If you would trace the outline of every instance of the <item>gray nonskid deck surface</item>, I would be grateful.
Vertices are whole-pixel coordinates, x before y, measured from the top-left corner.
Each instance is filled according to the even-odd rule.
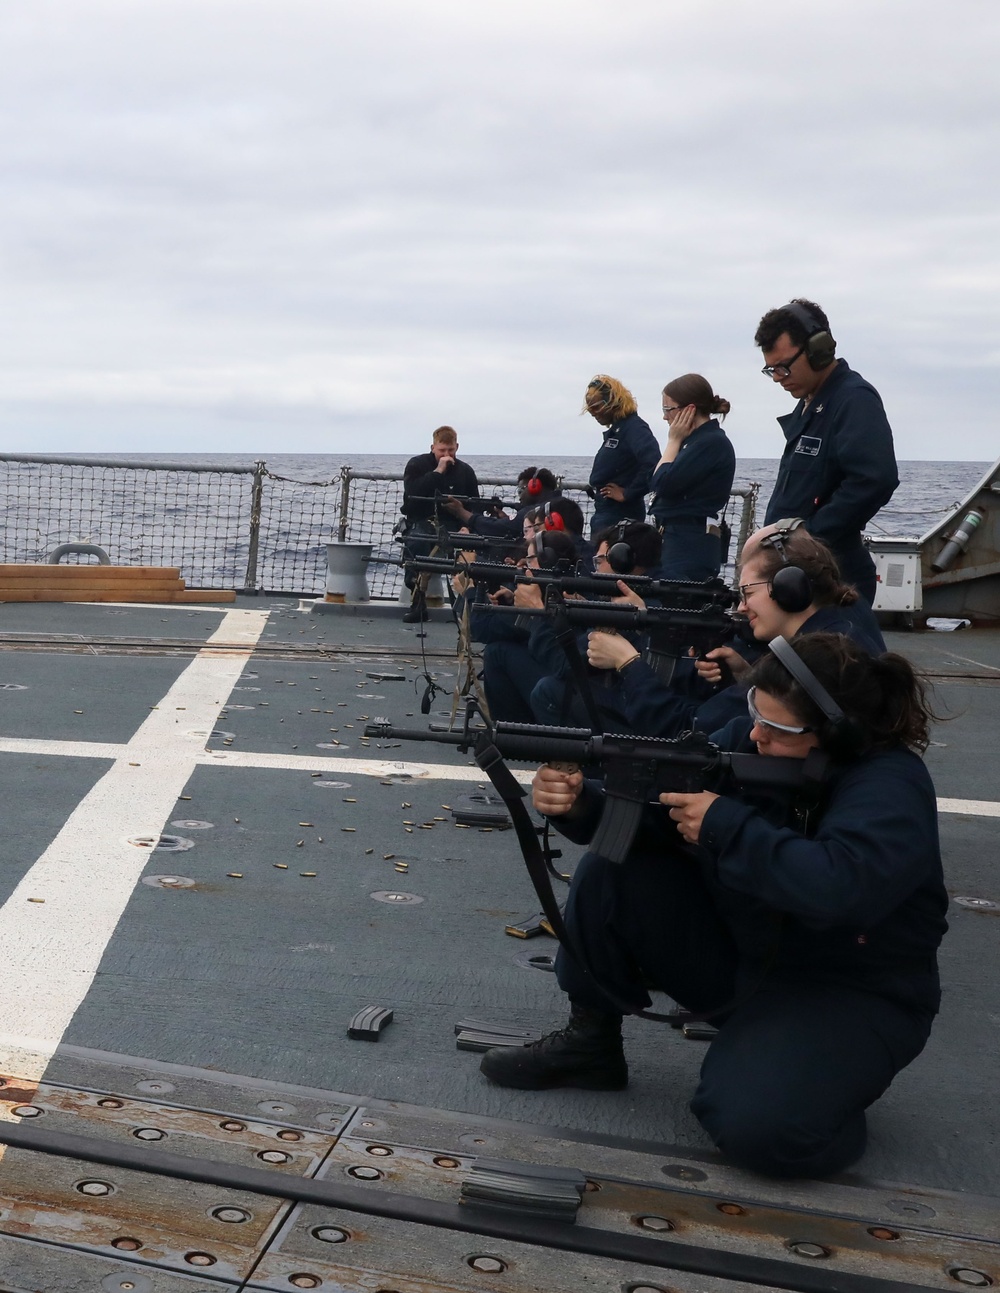
[[[170,891],[139,884],[106,951],[96,980],[65,1035],[69,1045],[505,1119],[673,1144],[696,1155],[712,1150],[687,1108],[704,1048],[654,1024],[626,1021],[631,1084],[625,1093],[517,1093],[490,1086],[479,1074],[477,1055],[455,1051],[453,1023],[467,1015],[543,1030],[561,1022],[565,1004],[551,975],[519,964],[525,953],[552,952],[552,940],[517,941],[503,934],[505,921],[537,909],[511,833],[457,829],[445,807],[477,784],[436,779],[381,785],[378,777],[338,772],[316,778],[304,769],[230,766],[198,767],[167,820],[208,822],[208,827],[164,826],[194,842],[187,852],[149,856],[146,874],[170,873],[195,880],[194,887]],[[395,621],[309,616],[266,598],[274,608],[260,643],[315,652],[307,658],[276,662],[261,651],[250,659],[218,726],[209,748],[226,753],[358,757],[466,767],[467,760],[446,746],[360,747],[365,714],[420,725],[420,642],[413,630]],[[954,907],[942,958],[946,1000],[930,1045],[871,1112],[871,1144],[857,1175],[943,1189],[1000,1195],[1000,1112],[994,1097],[1000,1021],[996,995],[1000,918]],[[80,742],[127,739],[185,666],[181,660],[112,659],[70,658],[17,653],[3,655],[3,673],[30,678],[31,692],[2,693],[5,712],[18,713],[15,734]],[[997,799],[995,732],[1000,688],[949,681],[939,691],[959,716],[939,728],[928,759],[943,797]],[[7,860],[9,888],[33,859],[24,841],[34,832],[34,857],[105,764],[52,756],[59,767],[31,825],[40,782],[31,757],[6,753],[0,758],[7,800],[18,803],[18,844]],[[949,888],[955,893],[1000,900],[1000,881],[993,858],[994,820],[980,815],[941,816]],[[892,644],[928,668],[1000,674],[1000,644],[986,634],[892,636]],[[131,615],[98,618],[91,607],[31,609],[27,633],[108,632],[139,637]],[[377,1045],[348,1041],[345,1026],[355,1010],[368,1003],[393,1007],[396,1019]],[[454,628],[433,623],[424,642],[435,654],[454,649]],[[378,890],[401,890],[424,899],[413,906],[388,906],[369,897]],[[176,637],[192,634],[189,612],[162,610]],[[430,670],[450,689],[456,666],[434,656]],[[406,682],[374,682],[367,673],[398,668]],[[80,703],[69,705],[61,695],[69,679]],[[434,701],[435,712],[450,712],[450,694]],[[960,648],[974,665],[950,658]],[[152,616],[137,609],[147,634]]]

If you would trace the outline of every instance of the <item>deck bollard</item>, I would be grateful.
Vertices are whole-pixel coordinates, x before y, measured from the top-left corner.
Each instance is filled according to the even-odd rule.
[[[344,541],[326,544],[328,566],[325,597],[325,602],[346,603],[368,602],[370,598],[366,575],[367,564],[371,557],[373,543]]]

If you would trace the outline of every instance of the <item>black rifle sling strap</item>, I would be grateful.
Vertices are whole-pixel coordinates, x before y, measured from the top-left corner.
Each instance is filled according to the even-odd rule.
[[[524,804],[526,793],[515,778],[494,744],[487,736],[478,739],[475,751],[475,762],[487,776],[508,809],[528,873],[548,923],[563,948],[593,981],[615,1010],[623,1014],[634,1014],[653,1021],[676,1024],[679,1017],[675,1014],[667,1014],[638,1009],[632,1004],[621,1000],[602,983],[591,967],[583,950],[572,941],[566,927],[554,893],[543,853],[534,824]],[[681,1023],[696,1017],[684,1014]]]

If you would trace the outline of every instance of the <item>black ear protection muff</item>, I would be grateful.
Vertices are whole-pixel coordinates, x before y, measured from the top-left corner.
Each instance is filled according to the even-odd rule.
[[[790,314],[805,328],[807,335],[804,352],[811,368],[816,371],[824,369],[834,362],[835,356],[836,342],[829,331],[810,310],[798,302],[793,301],[781,308]]]
[[[867,740],[865,732],[858,720],[845,714],[816,676],[800,658],[788,641],[780,635],[769,641],[769,649],[803,689],[824,715],[824,721],[815,729],[821,748],[836,760],[845,761],[855,758],[864,750]]]
[[[799,613],[807,609],[813,601],[813,588],[804,569],[789,562],[785,550],[784,542],[803,522],[801,518],[795,518],[781,523],[781,527],[760,541],[760,547],[769,547],[779,554],[783,564],[772,578],[769,589],[771,598],[783,610],[789,613]]]
[[[555,527],[549,527],[546,520],[546,527],[535,532],[534,539],[534,551],[536,560],[540,569],[550,569],[555,565],[557,558],[554,550],[550,547],[546,548],[545,537],[545,529],[551,529]]]
[[[616,574],[629,574],[634,570],[636,563],[635,551],[625,538],[626,530],[631,523],[627,520],[622,520],[615,526],[616,534],[613,542],[609,542],[606,557],[608,563]]]

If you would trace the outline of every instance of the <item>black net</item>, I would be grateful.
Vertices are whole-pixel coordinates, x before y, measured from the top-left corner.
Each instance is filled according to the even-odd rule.
[[[400,566],[401,546],[394,534],[401,518],[402,478],[377,475],[349,476],[349,490],[341,535],[344,540],[372,542],[372,559],[368,567],[368,581],[371,597],[379,599],[391,599],[398,596],[402,583],[402,573]]]
[[[354,474],[346,467],[331,481],[300,481],[271,475],[262,463],[255,469],[188,469],[180,466],[76,461],[24,461],[0,458],[0,561],[7,563],[43,563],[55,547],[68,542],[93,543],[106,550],[113,564],[177,567],[189,587],[209,589],[255,588],[314,596],[323,593],[326,579],[326,544],[339,541],[372,543],[368,582],[373,599],[397,599],[402,585],[398,528],[401,516],[402,478],[380,474]],[[732,533],[726,576],[733,579],[733,556],[754,526],[758,485],[749,485],[732,494],[724,516]],[[480,481],[483,494],[511,501],[515,498],[515,481],[489,477]],[[580,504],[588,526],[594,505],[581,483],[562,482],[563,494]],[[93,563],[94,556],[70,554],[64,560]]]
[[[252,474],[227,471],[194,471],[122,466],[0,460],[0,515],[3,519],[2,559],[4,563],[43,563],[54,548],[66,542],[94,543],[105,550],[113,564],[176,567],[190,587],[224,589],[243,588],[250,545]],[[64,561],[93,563],[95,556],[69,554]]]
[[[264,476],[260,522],[257,585],[267,591],[319,595],[325,588],[327,558],[326,545],[339,539],[338,525],[340,512],[341,477],[328,481],[298,481],[273,475],[268,471]]]

